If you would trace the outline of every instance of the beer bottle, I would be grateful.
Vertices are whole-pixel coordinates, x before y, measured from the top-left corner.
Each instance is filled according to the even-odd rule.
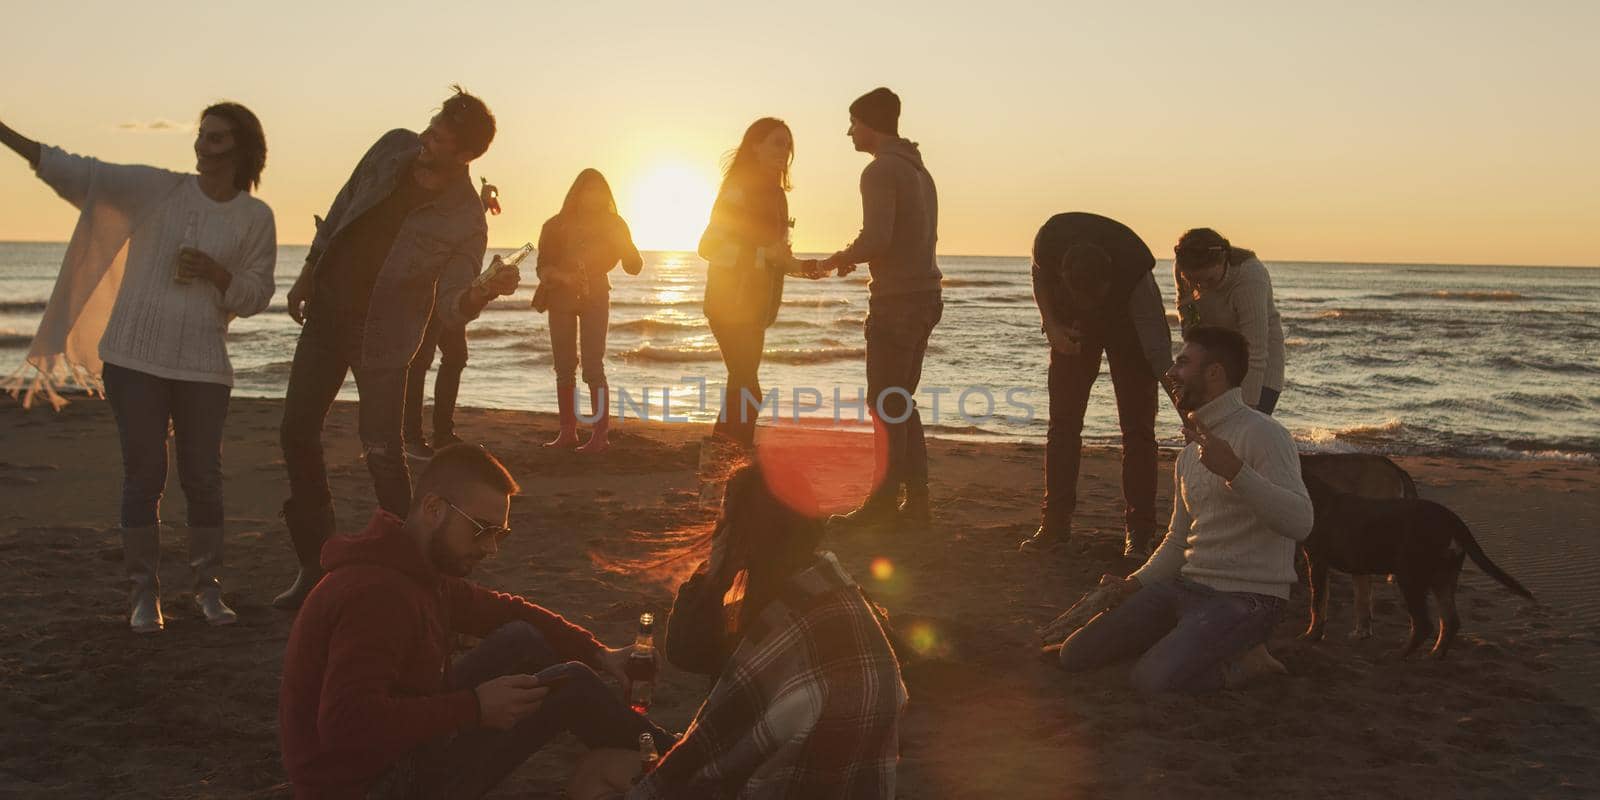
[[[641,614],[634,648],[625,667],[625,675],[627,679],[626,698],[629,706],[636,712],[642,714],[647,713],[652,701],[653,690],[657,669],[653,644],[653,614],[646,612]]]
[[[639,735],[639,751],[641,763],[641,774],[648,774],[653,770],[660,758],[652,736],[649,732],[644,732]]]

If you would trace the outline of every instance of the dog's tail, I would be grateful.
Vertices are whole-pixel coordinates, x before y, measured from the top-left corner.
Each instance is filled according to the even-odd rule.
[[[1493,578],[1513,592],[1528,599],[1533,600],[1535,596],[1515,579],[1492,562],[1478,544],[1465,523],[1452,512],[1455,524],[1453,538],[1463,549],[1466,554],[1484,573]]]

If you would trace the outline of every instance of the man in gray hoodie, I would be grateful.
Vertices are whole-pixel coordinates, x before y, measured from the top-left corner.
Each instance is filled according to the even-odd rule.
[[[935,257],[938,209],[936,188],[915,143],[898,136],[900,100],[891,90],[879,87],[857,99],[850,107],[849,134],[856,150],[874,156],[860,178],[864,225],[855,241],[819,264],[823,271],[837,269],[842,277],[864,261],[869,266],[869,314],[865,324],[868,406],[876,425],[885,431],[887,472],[859,508],[833,519],[837,525],[866,526],[901,520],[922,527],[930,523],[927,456],[919,412],[914,401],[930,334],[942,316],[942,276]],[[903,485],[906,497],[902,506],[898,496]]]

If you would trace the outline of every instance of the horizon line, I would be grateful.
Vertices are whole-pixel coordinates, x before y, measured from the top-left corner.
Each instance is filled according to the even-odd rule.
[[[1600,269],[1600,264],[1505,264],[1437,261],[1372,261],[1293,259],[1262,259],[1265,264],[1424,267],[1428,266],[1447,267],[1540,269]],[[936,258],[968,259],[1029,259],[1031,255],[940,253],[936,252]],[[18,240],[0,239],[0,245],[15,244],[52,244],[65,245],[69,242],[58,240]],[[694,249],[658,249],[640,248],[641,253],[698,255]],[[514,251],[523,245],[490,245],[486,251],[504,250]],[[278,242],[278,247],[310,247],[309,243]],[[825,256],[829,253],[800,251],[795,254],[805,256]],[[1171,262],[1172,258],[1156,258],[1157,262]]]

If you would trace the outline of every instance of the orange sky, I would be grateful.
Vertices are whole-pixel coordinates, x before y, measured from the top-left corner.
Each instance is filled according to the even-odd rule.
[[[865,161],[844,136],[847,103],[876,84],[892,86],[906,102],[901,131],[921,144],[941,192],[941,253],[1023,255],[1038,224],[1058,210],[1091,210],[1127,221],[1161,254],[1185,227],[1211,225],[1268,259],[1579,265],[1600,264],[1600,105],[1594,102],[1600,59],[1586,37],[1600,26],[1600,3],[1548,2],[1516,9],[1488,3],[1348,4],[1314,10],[1241,3],[1048,4],[1004,2],[889,6],[831,2],[727,10],[721,3],[609,3],[557,10],[545,4],[390,4],[377,19],[336,4],[291,2],[246,6],[92,2],[70,15],[34,2],[9,11],[0,42],[0,119],[34,138],[109,159],[192,169],[188,123],[204,104],[224,97],[250,104],[266,124],[271,152],[260,195],[276,209],[282,242],[300,243],[366,146],[389,127],[421,127],[454,81],[485,97],[500,119],[501,136],[474,170],[501,185],[507,212],[491,221],[491,242],[509,247],[534,238],[580,168],[594,165],[609,176],[624,212],[646,248],[687,247],[697,240],[720,158],[754,117],[771,114],[788,119],[798,139],[792,205],[797,250],[831,250],[847,242],[860,224],[856,179]],[[19,159],[0,159],[0,240],[64,240],[74,212],[31,177]],[[150,130],[161,120],[180,122],[176,130]]]

